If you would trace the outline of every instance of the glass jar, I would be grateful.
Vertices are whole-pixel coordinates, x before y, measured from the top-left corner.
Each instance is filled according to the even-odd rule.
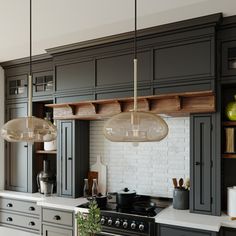
[[[84,184],[83,193],[83,197],[88,197],[89,195],[89,188],[88,179],[84,179]]]
[[[92,196],[96,196],[98,193],[98,184],[97,179],[93,179],[92,192]]]

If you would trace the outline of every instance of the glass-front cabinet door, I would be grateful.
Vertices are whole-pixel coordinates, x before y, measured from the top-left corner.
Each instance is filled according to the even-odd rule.
[[[51,71],[45,71],[47,72],[43,72],[35,73],[33,75],[33,96],[51,95],[52,94],[54,89],[53,76],[53,72]]]
[[[24,75],[21,75],[10,77],[7,78],[7,83],[6,89],[7,99],[25,98],[27,97],[27,83],[28,75],[26,74],[22,74]]]

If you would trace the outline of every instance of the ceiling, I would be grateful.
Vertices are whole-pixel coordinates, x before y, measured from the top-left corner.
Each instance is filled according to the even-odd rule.
[[[33,0],[33,55],[45,53],[45,49],[63,45],[87,40],[129,31],[133,30],[134,0]],[[224,16],[236,15],[236,0],[138,0],[138,28],[144,28],[201,16],[219,12],[223,12]],[[0,62],[25,57],[29,55],[29,0],[0,0],[1,7],[0,10],[0,27],[1,31],[0,44]]]

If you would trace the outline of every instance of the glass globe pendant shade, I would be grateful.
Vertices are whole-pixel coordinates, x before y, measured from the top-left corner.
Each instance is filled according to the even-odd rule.
[[[168,126],[166,122],[159,116],[149,112],[131,111],[129,112],[124,112],[114,116],[107,121],[104,126],[103,131],[105,137],[109,140],[113,142],[145,142],[160,141],[166,137],[168,133]]]
[[[57,130],[55,126],[49,121],[31,116],[32,117],[25,117],[14,119],[9,121],[2,127],[1,131],[1,135],[6,141],[11,142],[26,142],[30,143],[39,142],[49,142],[55,140],[57,135]]]

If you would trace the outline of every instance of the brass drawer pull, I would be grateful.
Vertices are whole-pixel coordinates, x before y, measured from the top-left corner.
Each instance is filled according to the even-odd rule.
[[[8,207],[10,208],[14,206],[13,205],[12,203],[8,203],[7,206]]]
[[[9,216],[6,220],[6,221],[11,222],[14,220],[10,217]]]
[[[53,219],[59,221],[57,220],[61,220],[61,217],[59,215],[55,215],[53,218]]]

